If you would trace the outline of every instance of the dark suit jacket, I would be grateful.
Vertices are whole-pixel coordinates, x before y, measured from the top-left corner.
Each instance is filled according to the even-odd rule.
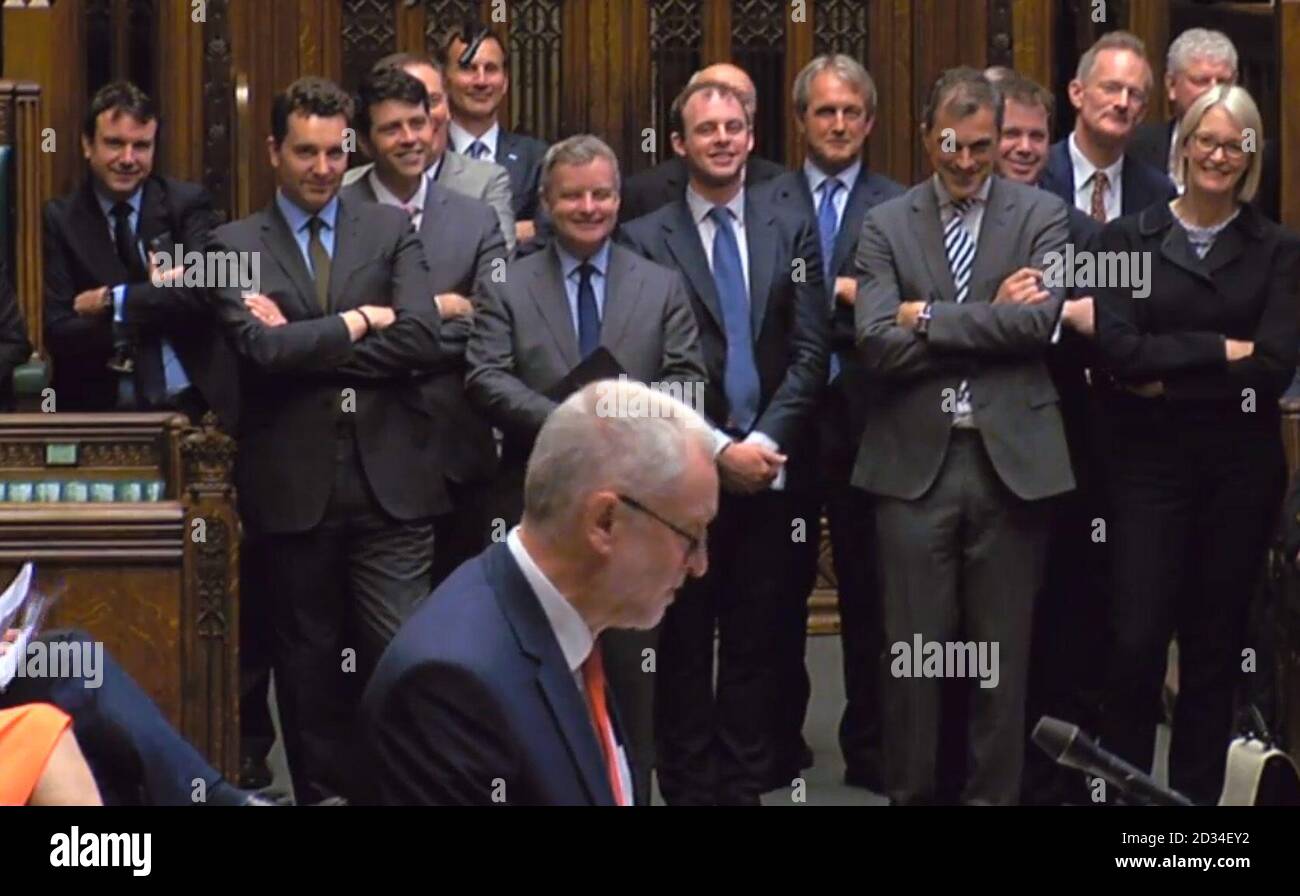
[[[816,461],[811,423],[828,371],[829,319],[817,231],[806,215],[779,204],[768,182],[745,190],[745,218],[749,268],[750,304],[754,354],[760,382],[760,403],[754,429],[773,439],[788,457],[787,484],[794,489],[812,481]],[[714,425],[725,428],[730,414],[724,387],[727,341],[716,285],[688,202],[683,198],[622,227],[623,238],[637,253],[685,274],[700,336],[708,382],[705,400],[706,415]]]
[[[1041,190],[993,176],[965,301],[959,305],[944,248],[938,203],[932,177],[867,212],[857,254],[861,278],[855,309],[858,343],[867,372],[885,382],[885,400],[871,403],[852,483],[872,493],[908,500],[918,499],[930,488],[942,467],[952,433],[952,416],[944,395],[955,395],[963,379],[970,383],[975,421],[992,464],[1005,485],[1020,498],[1031,501],[1071,490],[1074,486],[1055,390],[1044,361],[1063,300],[1063,288],[1052,289],[1052,298],[1033,305],[991,304],[1003,279],[1022,266],[1046,267],[1048,253],[1063,252],[1067,241],[1067,212],[1062,202]],[[928,336],[898,326],[894,321],[901,301],[933,301]]]
[[[1136,129],[1128,152],[1163,172],[1167,170],[1174,120],[1163,122],[1145,122]],[[1263,153],[1261,175],[1258,193],[1254,201],[1261,211],[1274,220],[1279,220],[1280,203],[1277,143],[1273,140],[1265,140],[1262,149]]]
[[[450,509],[442,476],[425,474],[429,442],[436,432],[421,387],[422,374],[455,368],[459,360],[441,348],[439,317],[428,296],[429,271],[409,218],[399,209],[340,199],[328,297],[335,312],[370,304],[392,305],[398,314],[396,322],[353,343],[339,314],[321,312],[306,262],[274,201],[264,210],[216,229],[213,243],[222,251],[261,252],[261,292],[274,300],[289,323],[278,327],[263,326],[246,308],[238,288],[213,291],[219,314],[241,359],[245,422],[241,429],[236,476],[242,519],[258,532],[306,532],[322,520],[332,487],[339,427],[353,425],[365,476],[380,506],[398,521],[420,520]],[[354,410],[343,410],[347,398],[354,397]]]
[[[1198,259],[1166,204],[1150,207],[1139,216],[1111,222],[1101,232],[1098,251],[1144,252],[1151,256],[1150,295],[1137,298],[1130,289],[1110,288],[1097,290],[1098,350],[1107,369],[1123,382],[1163,381],[1166,402],[1240,409],[1245,388],[1256,390],[1256,412],[1224,415],[1246,426],[1264,426],[1277,436],[1278,399],[1292,381],[1300,339],[1300,315],[1296,315],[1300,280],[1300,239],[1249,205],[1243,205],[1237,218],[1219,234],[1205,259]],[[1225,358],[1224,337],[1255,342],[1252,356],[1229,363]]]
[[[429,270],[428,300],[447,291],[464,295],[480,307],[484,288],[496,269],[501,277],[508,251],[494,211],[488,204],[456,193],[433,182],[428,185],[419,236]],[[422,386],[437,429],[437,466],[450,480],[463,484],[488,480],[496,468],[496,447],[490,424],[470,405],[464,388],[465,368],[463,364],[428,378]],[[463,359],[473,319],[461,317],[442,322],[441,337],[444,353]],[[367,177],[343,189],[343,199],[377,203]]]
[[[506,169],[509,175],[515,221],[535,219],[539,213],[538,191],[540,180],[541,165],[548,147],[544,141],[534,137],[500,128],[498,136],[495,161]]]
[[[1125,157],[1121,178],[1121,215],[1134,214],[1157,202],[1167,201],[1176,195],[1174,187],[1165,172],[1164,166],[1153,167],[1129,152]],[[1040,186],[1059,197],[1069,206],[1074,206],[1075,185],[1073,167],[1069,154],[1068,137],[1051,145],[1047,165],[1042,175]]]
[[[831,387],[844,395],[852,419],[844,421],[856,444],[865,420],[865,409],[872,383],[862,366],[856,347],[853,306],[835,300],[832,296],[829,300],[831,311],[830,349],[839,360],[841,372]],[[869,209],[904,192],[904,187],[887,177],[870,171],[864,165],[850,191],[836,239],[831,266],[832,276],[856,277],[856,252],[864,217]],[[817,233],[816,204],[808,186],[808,181],[802,169],[785,172],[775,180],[773,188],[777,201],[808,216]],[[827,283],[827,290],[833,293],[833,283]]]
[[[31,346],[27,338],[25,326],[19,311],[16,294],[10,282],[6,265],[0,260],[0,412],[12,409],[14,400],[12,377],[15,368],[29,360],[31,353]]]
[[[545,394],[581,363],[558,254],[553,245],[509,264],[504,283],[488,282],[483,307],[475,320],[467,353],[469,370],[466,385],[471,399],[508,438],[502,453],[516,461],[527,458],[527,448],[557,403]],[[644,382],[702,383],[706,378],[697,329],[681,276],[618,245],[610,246],[600,344],[616,358],[629,377]]]
[[[679,157],[675,155],[655,166],[625,179],[622,186],[619,222],[628,222],[649,214],[668,204],[684,197],[689,177],[684,161]],[[760,157],[751,155],[747,161],[745,181],[747,187],[752,187],[778,177],[785,173],[785,169],[776,163]]]
[[[459,569],[419,605],[385,650],[360,702],[362,731],[372,775],[368,801],[388,805],[614,805],[603,760],[585,701],[542,608],[505,542],[495,544]]]
[[[118,256],[110,232],[110,225],[99,206],[89,176],[75,193],[46,203],[43,220],[45,334],[53,365],[54,384],[59,410],[108,411],[117,407],[117,374],[106,368],[113,351],[112,309],[90,318],[74,312],[75,295],[90,289],[128,283],[128,275]],[[237,427],[239,410],[236,360],[211,310],[205,290],[180,286],[155,287],[147,281],[128,285],[125,301],[125,321],[136,328],[138,343],[167,337],[193,385],[200,391],[228,429]],[[160,249],[175,254],[178,243],[186,253],[207,250],[215,220],[210,196],[201,186],[154,175],[145,182],[136,235],[147,246],[157,241]]]

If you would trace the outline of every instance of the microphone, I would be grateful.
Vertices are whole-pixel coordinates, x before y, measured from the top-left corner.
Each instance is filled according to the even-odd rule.
[[[1127,796],[1148,805],[1191,806],[1196,805],[1184,796],[1157,783],[1153,779],[1114,754],[1104,749],[1081,732],[1077,726],[1049,716],[1042,716],[1035,726],[1031,736],[1033,741],[1058,763],[1101,778],[1116,787]]]

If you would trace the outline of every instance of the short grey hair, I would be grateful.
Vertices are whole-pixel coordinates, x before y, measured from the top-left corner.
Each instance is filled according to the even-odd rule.
[[[611,164],[614,174],[614,188],[617,193],[621,190],[621,181],[618,158],[612,149],[600,138],[590,134],[580,134],[569,137],[550,146],[544,156],[541,168],[539,187],[539,194],[545,196],[554,167],[561,164],[582,166],[590,163],[599,158],[607,159]]]
[[[1244,87],[1223,84],[1211,89],[1200,96],[1192,104],[1179,122],[1178,131],[1181,139],[1175,151],[1174,166],[1177,180],[1181,186],[1187,184],[1187,146],[1202,119],[1212,108],[1220,107],[1245,131],[1253,131],[1255,150],[1246,154],[1248,161],[1247,167],[1237,185],[1236,198],[1244,203],[1252,201],[1258,191],[1262,169],[1262,154],[1264,135],[1261,115],[1251,94]]]
[[[797,115],[803,116],[809,107],[812,82],[822,72],[830,72],[855,88],[856,92],[864,96],[868,117],[875,113],[877,101],[877,90],[874,81],[865,67],[856,60],[846,54],[827,54],[816,57],[799,72],[793,84],[792,95],[793,105]]]
[[[558,536],[571,523],[586,497],[593,492],[610,489],[644,500],[671,491],[685,470],[692,448],[711,460],[714,446],[714,433],[698,412],[665,391],[623,377],[592,383],[569,397],[547,416],[527,464],[524,488],[524,519],[529,526]]]
[[[1080,58],[1075,75],[1076,80],[1086,83],[1096,62],[1097,57],[1103,50],[1126,50],[1134,53],[1147,63],[1149,85],[1153,78],[1145,44],[1139,37],[1128,31],[1117,30],[1107,33],[1097,40]]]
[[[1228,64],[1235,76],[1238,70],[1238,55],[1235,46],[1229,37],[1221,31],[1199,28],[1191,28],[1181,33],[1169,46],[1166,61],[1166,73],[1172,76],[1186,69],[1194,59],[1204,59]]]

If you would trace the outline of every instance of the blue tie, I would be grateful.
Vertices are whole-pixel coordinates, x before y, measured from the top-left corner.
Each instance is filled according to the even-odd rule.
[[[844,185],[838,178],[830,177],[825,180],[821,186],[821,198],[817,213],[821,249],[824,267],[824,275],[831,298],[831,309],[833,314],[835,306],[835,279],[831,270],[838,227],[837,217],[834,202],[835,197]],[[838,358],[832,350],[830,357],[828,382],[833,382],[840,372],[840,364]]]
[[[724,378],[724,389],[730,408],[729,428],[748,433],[755,420],[760,399],[760,384],[753,351],[752,329],[749,318],[749,303],[741,259],[728,208],[716,205],[709,213],[716,226],[712,253],[713,274],[720,301],[727,341],[727,351]]]
[[[591,277],[595,269],[592,265],[584,263],[577,268],[580,276],[578,290],[578,335],[580,355],[585,358],[598,347],[600,340],[600,321]]]
[[[474,159],[482,159],[486,154],[488,150],[486,144],[476,139],[467,149],[467,154]]]

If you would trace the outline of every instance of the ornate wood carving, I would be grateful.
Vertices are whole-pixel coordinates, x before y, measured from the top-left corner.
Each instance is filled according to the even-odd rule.
[[[759,99],[754,154],[780,162],[785,156],[785,137],[787,126],[785,112],[786,75],[785,66],[786,42],[786,26],[790,5],[784,0],[734,0],[732,7],[732,37],[731,54],[737,64],[748,72],[754,81]]]
[[[684,88],[692,73],[701,67],[702,25],[701,0],[653,0],[649,7],[650,43],[651,127],[655,130],[656,144],[652,161],[658,163],[671,153],[669,138],[669,110],[676,95]]]
[[[481,21],[479,0],[424,0],[424,43],[425,53],[430,56],[436,56],[442,38],[445,32],[470,20]]]
[[[1014,67],[1015,63],[1014,53],[1013,4],[1012,0],[988,0],[988,37],[987,56],[988,64],[1010,67]]]
[[[228,0],[207,0],[207,20],[203,27],[204,48],[203,61],[204,99],[203,134],[203,183],[212,196],[220,224],[232,219],[234,204],[232,173],[232,138],[233,64]],[[251,133],[244,138],[253,139]]]
[[[374,62],[396,49],[396,23],[394,6],[392,0],[343,0],[342,25],[343,71],[343,86],[349,90],[356,90],[365,74]]]
[[[813,48],[815,55],[839,53],[851,56],[863,64],[868,65],[869,56],[870,28],[869,24],[870,12],[868,5],[857,0],[819,0],[815,7]]]
[[[562,21],[563,5],[561,0],[516,0],[510,6],[509,38],[511,87],[509,119],[514,129],[554,142],[561,137],[562,40],[563,34]]]

